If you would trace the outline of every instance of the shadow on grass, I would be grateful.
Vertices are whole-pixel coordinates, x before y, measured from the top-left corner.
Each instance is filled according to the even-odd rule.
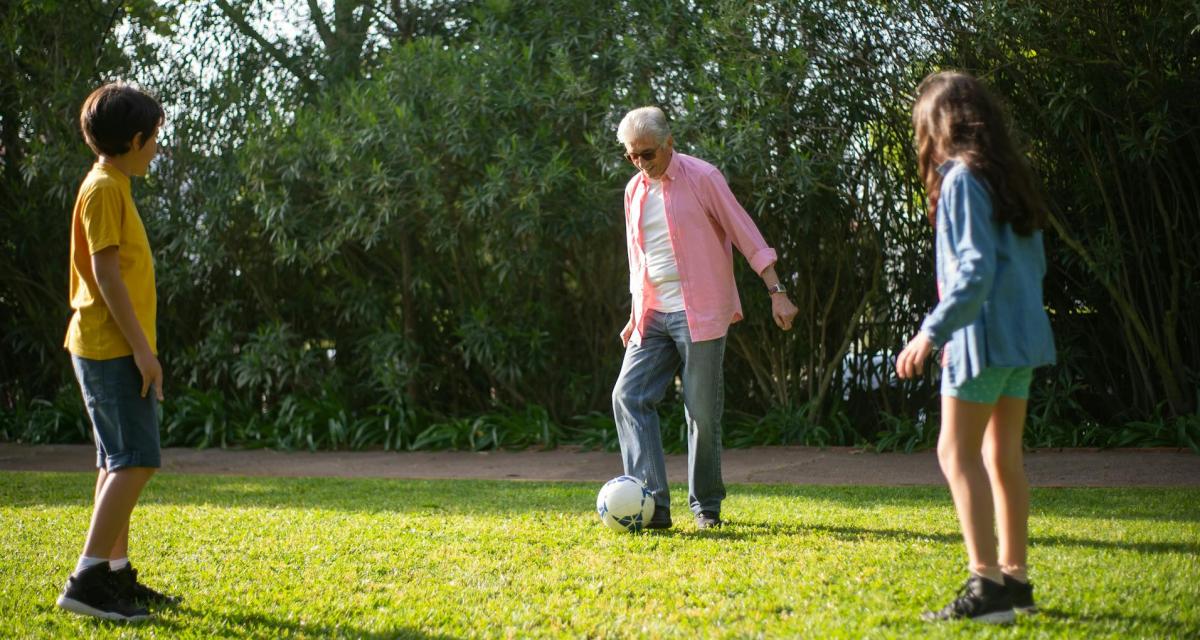
[[[1200,625],[1193,622],[1187,622],[1174,618],[1113,612],[1105,612],[1089,614],[1081,614],[1055,609],[1048,609],[1043,607],[1036,616],[1069,626],[1073,629],[1079,629],[1084,625],[1117,625],[1136,629],[1138,637],[1146,637],[1147,632],[1160,637],[1200,638]]]
[[[285,637],[346,638],[373,640],[454,640],[457,636],[438,634],[430,634],[420,630],[402,626],[388,626],[383,631],[361,628],[351,623],[334,625],[304,624],[295,621],[276,618],[260,614],[221,615],[219,620],[226,626],[226,630],[239,636],[281,638]],[[211,619],[198,619],[190,627],[194,628],[201,625],[211,626]],[[213,629],[218,633],[223,630]]]
[[[997,625],[995,630],[1010,629],[1019,637],[1033,635],[1029,629],[1036,627],[1041,631],[1040,635],[1055,635],[1046,627],[1061,627],[1066,633],[1064,637],[1079,638],[1119,635],[1132,637],[1181,638],[1200,638],[1200,625],[1185,622],[1175,618],[1115,613],[1081,614],[1043,607],[1039,613],[1030,616],[1018,614],[1014,623],[1009,625]],[[932,630],[955,630],[965,637],[973,637],[992,626],[965,620],[930,623],[913,616],[889,616],[880,625],[901,632],[906,636],[919,637],[930,635]]]
[[[52,617],[63,616],[63,622],[81,622],[86,633],[94,634],[122,631],[133,637],[163,633],[168,637],[175,637],[184,633],[202,630],[208,635],[217,636],[283,638],[283,637],[348,638],[373,640],[394,639],[417,640],[455,640],[457,636],[430,633],[404,626],[389,626],[383,631],[361,628],[350,623],[337,625],[306,624],[259,614],[216,614],[182,605],[159,610],[151,619],[135,622],[122,622],[82,616],[64,611],[53,604],[43,604],[36,607],[38,613]]]
[[[476,514],[483,513],[575,513],[592,503],[598,484],[489,480],[424,480],[321,478],[282,478],[176,475],[165,474],[154,478],[139,503],[146,505],[208,505],[247,508],[307,508],[352,512]],[[1068,517],[1187,522],[1200,522],[1200,491],[1183,489],[1139,489],[1103,490],[1060,489],[1034,493],[1034,515],[1038,517]],[[764,499],[796,499],[807,505],[827,505],[843,509],[872,509],[879,505],[909,509],[946,509],[951,503],[947,489],[930,487],[849,487],[752,485],[738,487],[735,498],[752,503]],[[0,472],[0,506],[61,505],[90,507],[94,476],[88,473],[34,473]]]
[[[108,620],[85,616],[63,610],[56,605],[50,600],[43,604],[38,604],[33,608],[40,614],[55,619],[61,617],[63,622],[79,622],[94,634],[103,631],[126,630],[134,637],[140,636],[139,631],[156,630],[161,630],[173,637],[187,628],[173,615],[177,608],[169,609],[173,613],[166,617],[157,615],[145,620],[132,622]]]
[[[816,534],[829,534],[841,541],[855,542],[872,540],[929,541],[950,544],[962,543],[961,534],[932,533],[888,528],[869,528],[814,524],[771,523],[731,521],[720,529],[703,531],[686,529],[668,530],[678,536],[714,539],[744,540],[765,535],[805,536]],[[1030,546],[1044,546],[1089,548],[1150,554],[1176,553],[1183,554],[1200,554],[1200,542],[1126,542],[1084,539],[1058,535],[1031,537]]]
[[[162,475],[154,478],[143,493],[138,505],[212,506],[238,508],[303,509],[364,513],[514,514],[578,512],[582,506],[594,503],[594,489],[575,484],[501,481],[356,479],[334,478],[281,478]],[[0,473],[0,506],[78,506],[90,508],[94,478],[92,474],[26,473]]]

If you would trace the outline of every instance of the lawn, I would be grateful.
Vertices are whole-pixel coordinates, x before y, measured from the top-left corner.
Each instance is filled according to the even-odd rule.
[[[676,528],[666,532],[619,536],[600,525],[593,511],[596,485],[522,482],[290,479],[163,475],[154,479],[134,517],[133,558],[147,584],[186,596],[183,605],[139,626],[101,623],[56,610],[54,600],[79,551],[90,511],[91,474],[0,473],[0,637],[280,638],[287,637],[444,638],[475,637],[738,637],[1056,637],[1200,637],[1200,489],[1035,489],[1032,522],[1032,576],[1043,613],[1003,629],[961,623],[932,625],[918,621],[919,612],[952,598],[964,575],[965,560],[948,492],[940,488],[733,486],[725,506],[726,528],[701,532],[686,518],[685,487],[674,487]]]

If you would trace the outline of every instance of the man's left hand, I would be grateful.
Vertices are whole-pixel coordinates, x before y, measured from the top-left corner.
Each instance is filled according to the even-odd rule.
[[[772,309],[773,317],[776,324],[785,331],[791,330],[794,318],[798,313],[798,309],[792,302],[785,293],[777,293],[771,295]]]

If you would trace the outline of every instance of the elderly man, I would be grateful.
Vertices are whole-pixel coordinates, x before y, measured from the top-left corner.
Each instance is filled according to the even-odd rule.
[[[732,246],[736,246],[762,278],[771,299],[774,320],[781,329],[789,330],[797,311],[775,273],[776,252],[767,245],[757,227],[732,194],[721,172],[706,162],[676,151],[666,118],[658,107],[644,107],[626,113],[616,132],[629,160],[638,170],[625,189],[625,214],[632,300],[632,316],[620,335],[627,352],[612,396],[625,473],[643,480],[655,498],[656,510],[648,528],[663,529],[671,527],[669,491],[657,407],[682,364],[682,392],[688,429],[689,503],[699,529],[721,526],[720,505],[726,494],[721,475],[721,421],[724,391],[722,374],[725,339],[729,326],[743,317],[733,271]]]

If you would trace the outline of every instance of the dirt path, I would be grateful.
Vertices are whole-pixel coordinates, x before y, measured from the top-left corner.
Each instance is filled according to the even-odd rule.
[[[163,473],[269,476],[504,479],[601,482],[620,474],[623,468],[618,454],[563,448],[551,451],[437,452],[292,452],[170,448],[163,451]],[[944,483],[934,452],[874,454],[850,448],[764,447],[726,450],[721,461],[726,483],[857,485],[940,485]],[[1200,456],[1184,450],[1104,450],[1036,450],[1026,455],[1026,469],[1033,486],[1175,486],[1200,487]],[[95,449],[88,445],[60,445],[38,446],[0,443],[0,471],[82,471],[94,468]],[[666,461],[671,481],[686,481],[686,455],[670,455]]]

